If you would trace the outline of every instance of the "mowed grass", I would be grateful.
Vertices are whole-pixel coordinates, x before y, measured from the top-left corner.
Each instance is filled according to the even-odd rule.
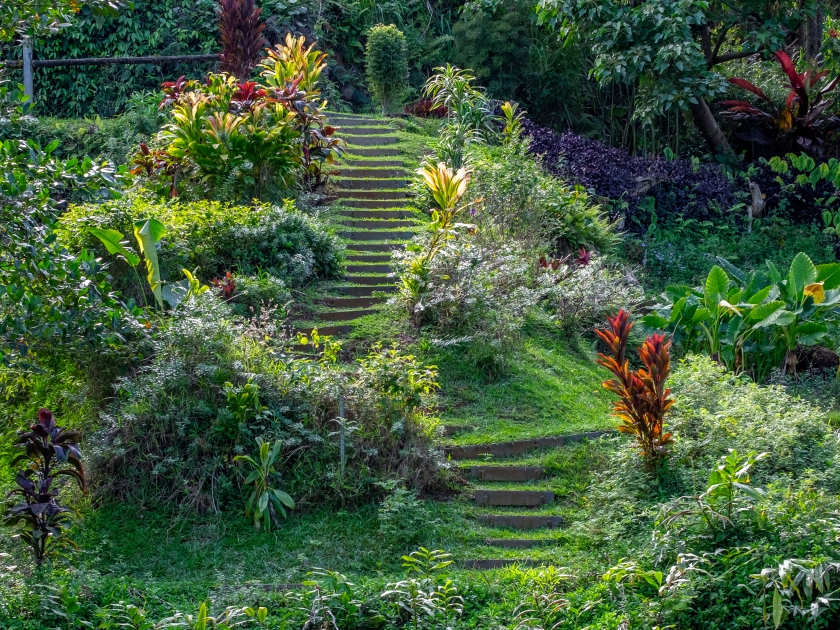
[[[510,358],[506,372],[492,379],[478,367],[471,366],[462,353],[455,351],[445,352],[435,357],[440,371],[441,393],[441,421],[448,425],[461,425],[466,428],[445,441],[454,444],[476,444],[534,438],[603,429],[615,426],[609,415],[611,397],[600,385],[609,374],[595,364],[594,343],[583,339],[567,340],[545,324],[532,322],[526,326],[518,348]]]

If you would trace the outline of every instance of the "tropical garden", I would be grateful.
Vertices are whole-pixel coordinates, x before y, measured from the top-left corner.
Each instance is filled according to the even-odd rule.
[[[840,627],[840,5],[826,0],[716,2],[704,0],[430,0],[318,0],[6,0],[0,7],[0,626],[12,630],[97,628],[227,630],[238,627],[292,630],[827,629]]]

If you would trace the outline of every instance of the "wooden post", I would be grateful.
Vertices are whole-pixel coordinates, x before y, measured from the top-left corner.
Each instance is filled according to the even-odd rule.
[[[34,103],[33,63],[33,53],[32,42],[29,37],[24,37],[22,42],[23,50],[23,76],[24,92],[29,103]]]

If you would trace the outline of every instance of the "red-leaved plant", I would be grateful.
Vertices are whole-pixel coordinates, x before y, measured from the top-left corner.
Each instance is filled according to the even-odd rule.
[[[670,390],[664,386],[670,372],[670,351],[671,343],[663,334],[654,334],[647,339],[638,351],[645,367],[632,371],[626,356],[629,334],[633,326],[626,311],[622,310],[614,317],[608,317],[609,330],[598,329],[594,331],[607,346],[609,354],[599,353],[597,363],[614,374],[615,378],[604,382],[603,387],[617,395],[619,400],[613,402],[613,415],[622,423],[617,427],[619,432],[632,434],[638,443],[648,471],[657,472],[664,458],[665,447],[673,442],[672,434],[664,432],[664,418],[673,401],[670,397]]]
[[[267,45],[262,33],[266,25],[260,22],[261,9],[255,6],[254,0],[220,0],[217,10],[219,17],[219,27],[222,50],[220,57],[220,70],[235,75],[241,82],[246,79],[257,64],[259,52]]]

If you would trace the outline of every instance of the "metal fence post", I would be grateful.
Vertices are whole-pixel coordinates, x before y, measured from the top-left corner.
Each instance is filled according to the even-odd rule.
[[[33,103],[34,99],[33,64],[33,53],[32,42],[29,37],[24,37],[22,41],[23,53],[23,76],[24,92],[27,98],[28,102]]]

